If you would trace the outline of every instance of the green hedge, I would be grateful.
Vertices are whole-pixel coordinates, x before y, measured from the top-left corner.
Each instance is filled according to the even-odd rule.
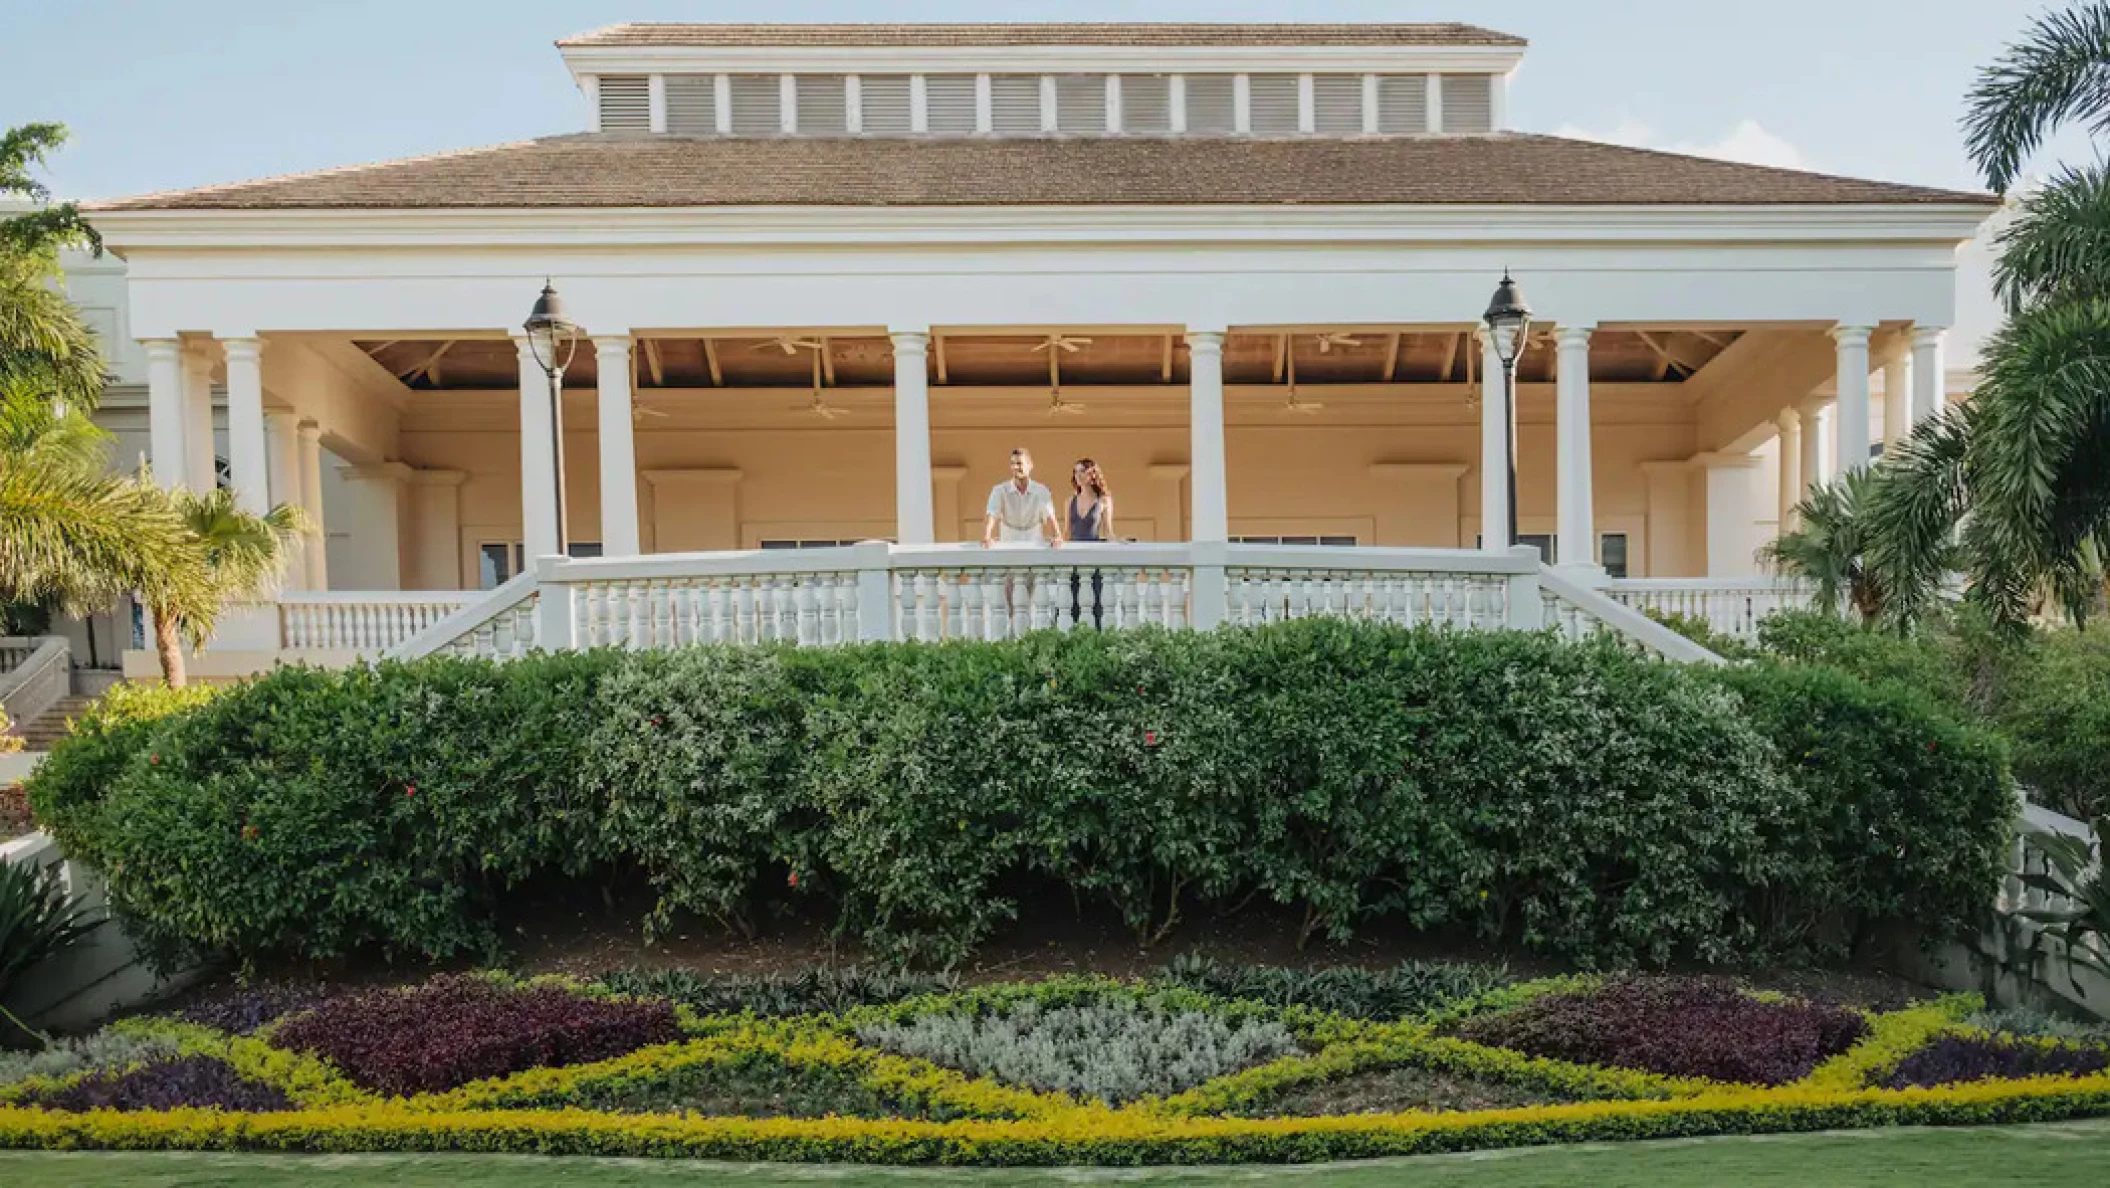
[[[1640,659],[1609,643],[1316,620],[1251,630],[1048,634],[1014,643],[571,653],[503,663],[441,658],[338,672],[284,669],[158,721],[91,727],[31,781],[34,804],[71,851],[106,870],[114,898],[154,940],[255,956],[333,956],[366,946],[435,957],[496,947],[491,907],[506,888],[539,876],[641,872],[659,891],[662,912],[702,912],[742,928],[794,900],[829,914],[842,932],[892,960],[950,964],[1019,912],[1013,888],[1035,880],[1111,904],[1146,939],[1184,910],[1258,899],[1301,911],[1306,934],[1345,937],[1359,927],[1466,928],[1585,965],[1790,954],[1903,915],[1952,925],[1992,895],[2010,815],[1999,748],[1919,703],[1772,667],[1731,674]]]

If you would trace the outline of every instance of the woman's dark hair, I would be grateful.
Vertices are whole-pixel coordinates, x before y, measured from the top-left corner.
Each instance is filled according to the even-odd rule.
[[[1085,486],[1089,486],[1097,497],[1102,499],[1110,496],[1110,487],[1099,465],[1092,458],[1081,458],[1073,465],[1071,476],[1073,492],[1081,493]],[[1079,483],[1077,471],[1080,467],[1084,471],[1083,484]]]

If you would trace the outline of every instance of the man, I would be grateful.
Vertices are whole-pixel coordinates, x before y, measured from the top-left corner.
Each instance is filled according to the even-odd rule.
[[[1031,479],[1033,463],[1030,453],[1023,448],[1016,448],[1009,455],[1010,478],[992,488],[987,505],[982,543],[985,548],[998,543],[1013,544],[1040,543],[1045,528],[1049,544],[1057,548],[1063,543],[1062,526],[1057,517],[1049,488]]]

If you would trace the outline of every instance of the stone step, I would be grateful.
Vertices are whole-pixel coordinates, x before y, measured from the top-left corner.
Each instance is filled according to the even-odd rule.
[[[24,739],[25,749],[32,751],[48,751],[55,742],[70,732],[69,721],[83,715],[96,699],[83,696],[64,697],[33,721],[13,723],[11,732]]]

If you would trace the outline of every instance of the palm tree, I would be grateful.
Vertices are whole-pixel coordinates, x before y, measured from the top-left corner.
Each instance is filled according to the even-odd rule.
[[[104,381],[103,361],[93,334],[59,286],[59,250],[82,245],[100,254],[101,242],[72,204],[51,204],[49,191],[32,173],[68,136],[62,126],[43,122],[0,132],[0,198],[24,198],[36,205],[29,211],[0,221],[0,379],[25,383],[68,406],[93,410],[100,398]]]
[[[181,643],[200,648],[212,637],[220,615],[227,607],[256,602],[275,586],[293,541],[311,529],[306,515],[296,506],[280,503],[261,516],[241,510],[231,489],[219,488],[201,494],[178,488],[167,495],[182,524],[179,538],[197,572],[178,571],[170,581],[149,581],[139,592],[154,624],[155,649],[167,685],[182,687],[187,681]]]
[[[1865,506],[1878,477],[1864,468],[1846,472],[1835,481],[1816,485],[1796,508],[1797,526],[1759,549],[1759,560],[1782,574],[1810,583],[1816,605],[1834,614],[1849,606],[1867,624],[1874,624],[1885,614],[1885,591],[1864,562],[1867,548]]]
[[[2010,320],[1985,346],[1981,383],[1967,408],[1953,409],[1918,427],[1867,501],[1868,565],[1892,595],[1890,614],[1908,620],[1923,610],[1954,541],[1971,578],[1970,595],[2003,623],[2019,624],[2049,596],[2079,622],[2096,601],[2110,545],[2110,169],[2099,163],[2063,170],[2019,203],[2015,220],[1995,241],[2001,251],[1994,278]],[[2042,17],[1982,75],[1970,94],[1965,126],[1968,148],[1989,186],[2005,191],[2052,132],[2072,120],[2110,131],[2110,1],[2092,0]]]

